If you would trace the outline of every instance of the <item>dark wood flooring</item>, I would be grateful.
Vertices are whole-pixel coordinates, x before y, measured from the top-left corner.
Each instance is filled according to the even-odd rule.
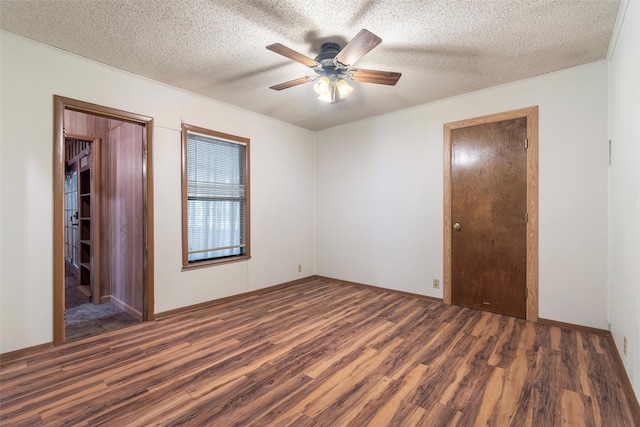
[[[0,424],[9,426],[66,425],[144,426],[157,425],[220,426],[598,426],[640,426],[640,413],[609,337],[547,325],[431,301],[399,293],[316,278],[303,283],[258,294],[253,294],[205,308],[2,361],[0,367]]]

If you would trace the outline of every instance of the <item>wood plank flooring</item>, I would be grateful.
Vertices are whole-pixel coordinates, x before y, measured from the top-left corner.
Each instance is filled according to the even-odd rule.
[[[633,426],[640,425],[638,404],[628,391],[628,380],[621,375],[610,337],[551,326],[529,323],[519,319],[444,304],[389,291],[313,277],[302,284],[238,298],[209,307],[19,357],[2,362],[0,381],[0,424],[10,426],[64,425],[147,426],[153,425],[216,426]]]

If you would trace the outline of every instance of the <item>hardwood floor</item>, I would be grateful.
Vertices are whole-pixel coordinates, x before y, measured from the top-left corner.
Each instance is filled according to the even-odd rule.
[[[220,426],[348,426],[635,426],[640,425],[640,411],[621,369],[609,336],[525,322],[519,319],[444,304],[389,291],[316,278],[297,285],[243,297],[198,310],[3,361],[0,379],[0,425],[67,425],[150,426],[155,425]]]

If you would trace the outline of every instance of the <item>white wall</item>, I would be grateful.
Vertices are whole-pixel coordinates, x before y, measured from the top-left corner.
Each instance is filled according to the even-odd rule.
[[[0,168],[1,203],[0,208],[0,353],[51,342],[53,325],[52,206],[53,126],[53,94],[155,117],[153,162],[155,194],[155,309],[156,313],[278,284],[313,274],[314,256],[314,133],[309,131],[123,72],[4,32],[0,32],[1,55]],[[245,137],[251,138],[251,221],[252,259],[248,261],[181,272],[180,120],[191,124]],[[297,264],[302,264],[304,270],[298,274]]]
[[[640,191],[640,2],[630,1],[609,67],[609,134],[612,141],[612,163],[609,170],[609,311],[612,334],[635,390],[636,396],[640,397]],[[628,351],[625,357],[623,350],[624,336],[628,337]]]
[[[606,307],[607,289],[607,63],[599,62],[477,92],[446,100],[322,131],[317,134],[316,167],[317,227],[316,264],[317,274],[378,286],[442,298],[442,290],[432,289],[432,278],[443,279],[443,123],[531,106],[539,105],[539,317],[604,329],[608,328]]]

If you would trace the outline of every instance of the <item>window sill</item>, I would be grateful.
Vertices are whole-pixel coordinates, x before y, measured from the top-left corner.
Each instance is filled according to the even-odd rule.
[[[243,255],[241,256],[218,259],[200,261],[192,263],[187,264],[182,266],[182,271],[186,271],[190,270],[197,269],[219,265],[227,264],[245,261],[247,261],[252,257],[249,255]]]

